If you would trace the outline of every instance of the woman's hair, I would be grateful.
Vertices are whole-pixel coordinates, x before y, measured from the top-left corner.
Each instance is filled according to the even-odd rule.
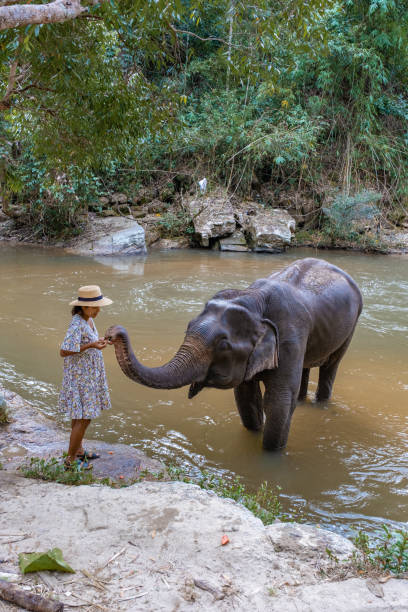
[[[77,315],[75,314],[80,314],[82,311],[82,307],[78,305],[74,305],[76,306],[73,306],[71,312],[72,316]]]

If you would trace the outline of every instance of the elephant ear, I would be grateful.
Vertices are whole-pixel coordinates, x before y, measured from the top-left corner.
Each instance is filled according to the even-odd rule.
[[[279,334],[276,325],[268,319],[262,319],[260,323],[261,325],[261,333],[253,350],[249,358],[246,371],[245,380],[250,380],[258,373],[265,370],[269,370],[278,367]]]

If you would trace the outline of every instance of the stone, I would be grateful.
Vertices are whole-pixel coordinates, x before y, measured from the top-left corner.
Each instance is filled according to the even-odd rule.
[[[316,557],[320,556],[327,558],[327,549],[339,560],[349,559],[351,555],[357,551],[355,547],[350,541],[336,533],[310,525],[301,525],[297,523],[288,523],[278,522],[266,527],[267,533],[277,552],[293,553],[297,559],[303,559],[307,560],[312,554]]]
[[[67,243],[66,250],[71,253],[91,255],[113,255],[136,254],[145,253],[146,249],[144,229],[131,217],[111,217],[103,218],[90,213],[89,216],[89,221],[83,233],[78,237]]]
[[[116,204],[123,204],[127,203],[128,199],[128,197],[126,194],[122,193],[113,193],[110,198],[111,202],[115,203]]]
[[[98,201],[99,205],[103,208],[109,207],[110,203],[110,199],[105,196],[101,196]]]
[[[242,221],[243,227],[249,237],[250,248],[257,252],[280,252],[290,245],[296,224],[294,219],[290,216],[288,212],[282,209],[268,209],[257,205],[258,207],[255,214],[248,214]]]
[[[196,235],[197,235],[201,246],[208,247],[210,244],[210,239],[226,237],[234,232],[236,228],[236,223],[234,215],[234,211],[230,200],[226,194],[215,194],[210,196],[199,198],[195,198],[186,203],[187,208],[193,220]]]
[[[114,209],[110,208],[107,209],[103,210],[102,210],[100,214],[103,217],[109,217],[118,216],[118,214]]]
[[[157,241],[159,241],[161,236],[160,231],[157,226],[149,224],[145,228],[145,242],[147,247],[149,247]]]
[[[244,234],[240,230],[236,230],[232,235],[226,238],[222,238],[219,242],[221,251],[229,251],[244,252],[250,250],[247,244]]]
[[[186,237],[177,237],[179,238],[167,239],[162,239],[158,240],[152,244],[152,248],[160,250],[167,250],[187,248],[189,247],[189,239]]]

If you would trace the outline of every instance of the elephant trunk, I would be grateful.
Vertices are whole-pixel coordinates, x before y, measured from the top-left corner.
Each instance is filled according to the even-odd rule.
[[[128,333],[122,326],[113,326],[106,331],[105,338],[114,344],[117,360],[124,374],[132,380],[149,387],[160,389],[175,389],[204,379],[209,365],[209,350],[199,335],[193,334],[188,335],[174,357],[166,364],[160,367],[150,368],[142,365],[137,359],[132,349]]]

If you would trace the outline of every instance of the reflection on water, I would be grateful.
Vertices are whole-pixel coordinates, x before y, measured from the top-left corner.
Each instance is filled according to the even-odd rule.
[[[363,292],[365,305],[353,342],[340,367],[331,401],[322,406],[313,403],[317,371],[312,377],[309,399],[296,407],[287,448],[281,453],[265,453],[261,447],[261,436],[243,429],[234,404],[232,391],[205,390],[191,401],[187,399],[187,388],[171,391],[147,389],[126,379],[120,370],[110,347],[103,351],[112,393],[113,409],[92,424],[90,436],[132,444],[156,457],[183,465],[190,471],[206,468],[225,475],[237,473],[252,487],[265,480],[281,485],[286,505],[302,510],[308,520],[346,531],[356,524],[372,528],[383,522],[402,522],[405,517],[408,488],[408,347],[408,288],[407,259],[401,258],[297,250],[281,255],[189,251],[151,254],[146,258],[84,258],[47,251],[4,248],[0,249],[2,292],[0,311],[0,379],[4,385],[20,393],[46,412],[62,422],[56,408],[62,367],[58,349],[70,319],[68,302],[75,297],[77,286],[97,283],[115,302],[98,316],[97,325],[101,333],[113,323],[121,323],[128,329],[136,353],[142,362],[150,366],[161,364],[172,356],[182,341],[188,321],[200,312],[205,301],[224,287],[244,288],[257,278],[268,275],[297,258],[311,255],[324,258],[345,269],[356,279]]]

